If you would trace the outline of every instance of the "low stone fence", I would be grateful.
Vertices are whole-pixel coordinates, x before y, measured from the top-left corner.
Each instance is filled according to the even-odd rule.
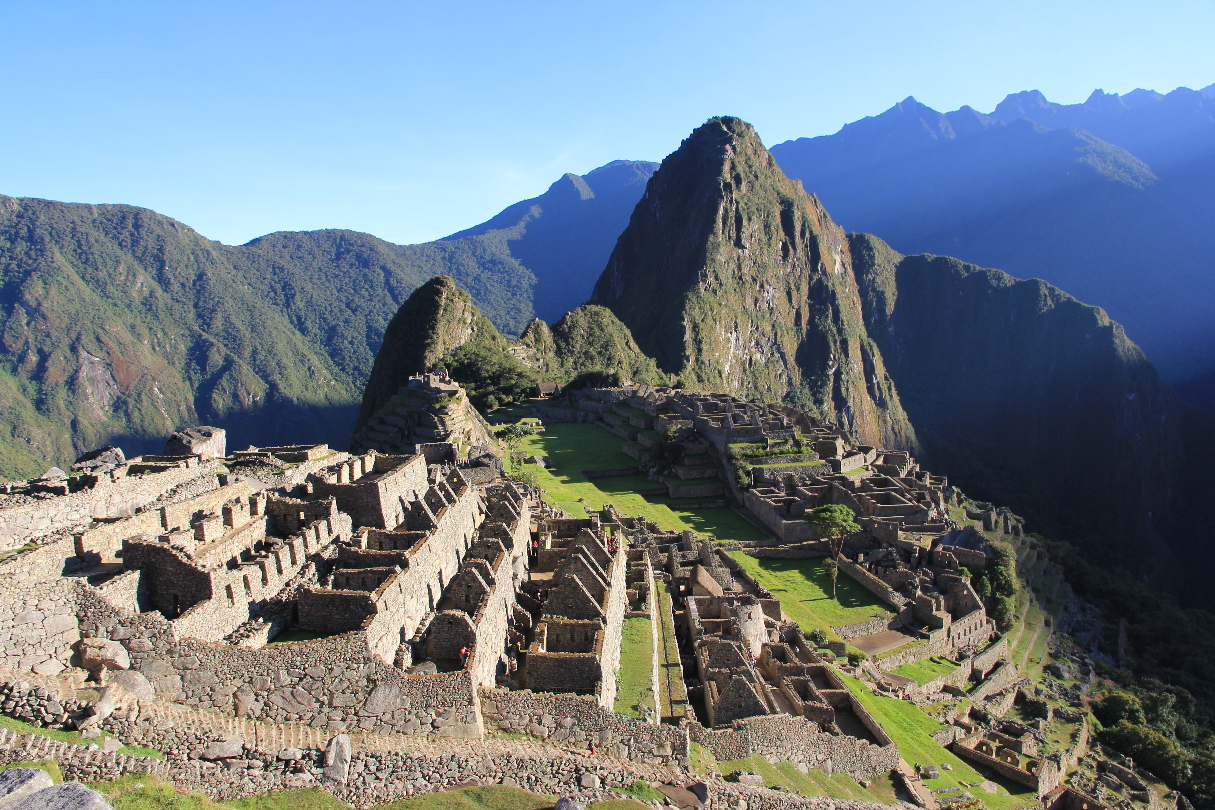
[[[634,475],[640,471],[638,467],[626,468],[610,470],[578,470],[580,474],[589,479]]]
[[[849,625],[832,627],[832,629],[841,639],[846,641],[855,638],[897,628],[902,625],[897,615],[888,614],[862,622]]]
[[[867,779],[897,768],[899,757],[897,747],[883,732],[884,744],[878,745],[854,737],[824,733],[818,724],[802,718],[783,714],[748,718],[736,721],[727,729],[707,729],[697,723],[689,726],[691,740],[712,751],[719,760],[741,759],[756,754],[788,761],[831,772],[846,772],[858,779]],[[867,719],[880,731],[880,727],[865,715],[859,719]]]
[[[880,579],[868,571],[840,555],[837,559],[840,570],[846,573],[877,597],[893,607],[897,610],[901,610],[903,606],[908,600]]]
[[[479,691],[481,712],[487,727],[529,735],[538,738],[577,746],[595,744],[597,748],[617,758],[657,765],[687,764],[689,754],[687,730],[671,726],[659,726],[618,715],[599,706],[593,697],[484,688]]]

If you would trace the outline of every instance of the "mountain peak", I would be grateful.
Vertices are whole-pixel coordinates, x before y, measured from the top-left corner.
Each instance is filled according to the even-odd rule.
[[[734,117],[719,117],[697,128],[656,171],[596,286],[591,302],[606,306],[630,329],[641,350],[691,386],[805,403],[871,441],[886,446],[913,444],[914,438],[892,388],[885,387],[882,362],[864,332],[845,235],[816,200],[782,172],[751,125]]]

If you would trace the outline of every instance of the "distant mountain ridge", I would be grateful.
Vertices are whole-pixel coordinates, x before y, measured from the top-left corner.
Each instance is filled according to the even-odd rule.
[[[879,115],[849,124],[833,135],[790,141],[771,147],[782,168],[819,196],[841,224],[852,231],[875,233],[902,252],[945,254],[1026,277],[1040,277],[1109,312],[1173,382],[1215,367],[1215,100],[1209,90],[1178,89],[1164,95],[1140,90],[1121,96],[1095,91],[1084,104],[1054,105],[1036,91],[1011,94],[987,116],[968,107],[943,114],[909,98]]]
[[[597,277],[658,164],[648,162],[617,160],[581,176],[567,173],[540,196],[514,204],[482,224],[446,237],[444,241],[488,235],[498,233],[505,237],[510,254],[536,276],[532,293],[535,316],[553,324],[566,313],[586,302],[591,285]]]

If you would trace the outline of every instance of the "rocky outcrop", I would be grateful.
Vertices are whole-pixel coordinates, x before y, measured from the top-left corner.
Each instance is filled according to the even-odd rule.
[[[751,126],[737,118],[712,118],[666,158],[648,186],[595,289],[591,302],[610,308],[632,332],[640,348],[687,385],[800,404],[856,434],[866,443],[895,447],[913,447],[916,439],[876,346],[864,330],[846,236],[816,200],[782,173]]]
[[[599,370],[619,373],[623,380],[640,383],[660,384],[667,382],[667,376],[660,371],[653,359],[642,352],[629,330],[612,311],[603,306],[583,305],[567,313],[551,327],[540,319],[533,320],[520,338],[521,343],[533,349],[543,374],[569,380],[585,372]]]
[[[356,435],[366,422],[400,389],[406,386],[410,377],[432,370],[440,358],[471,340],[478,329],[496,331],[472,303],[471,297],[449,276],[436,276],[414,291],[398,310],[385,331],[383,341],[365,389],[355,430]]]
[[[183,455],[198,455],[211,458],[222,458],[226,456],[226,431],[220,428],[209,426],[196,426],[174,432],[167,441],[162,454],[170,456]]]

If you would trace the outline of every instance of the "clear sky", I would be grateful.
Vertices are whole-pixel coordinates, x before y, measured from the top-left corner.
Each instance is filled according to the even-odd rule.
[[[1215,83],[1215,0],[1136,2],[1069,0],[860,1],[500,2],[478,0],[293,2],[270,0],[174,0],[103,2],[0,0],[0,193],[81,202],[122,202],[153,208],[225,243],[240,243],[267,232],[338,227],[360,230],[400,243],[432,240],[483,221],[510,203],[537,195],[564,172],[584,173],[615,158],[661,160],[692,129],[712,115],[731,114],[753,122],[767,143],[834,132],[849,121],[878,113],[909,95],[942,111],[966,104],[989,112],[1006,93],[1036,88],[1058,102],[1079,103],[1097,86],[1111,93]]]

